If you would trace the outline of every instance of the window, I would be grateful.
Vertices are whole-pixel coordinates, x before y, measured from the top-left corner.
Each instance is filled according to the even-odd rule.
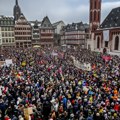
[[[9,37],[11,37],[11,33],[9,33]]]
[[[14,38],[12,38],[12,42],[14,42]]]
[[[43,29],[43,32],[45,32],[45,29]]]
[[[5,34],[5,37],[7,37],[7,31]]]
[[[98,11],[98,19],[100,22],[100,11]]]
[[[1,25],[3,25],[3,21],[1,21]]]
[[[2,40],[3,44],[5,41],[4,37]]]
[[[100,48],[100,38],[98,36],[97,41],[97,48]]]
[[[11,42],[11,38],[9,38],[9,44]]]
[[[4,21],[4,25],[6,25],[6,21]]]
[[[46,24],[44,24],[44,27],[46,27]]]
[[[94,22],[96,20],[96,16],[97,12],[95,10],[94,12]]]
[[[14,24],[12,20],[11,23],[12,26]]]
[[[8,20],[7,25],[10,25],[10,22]]]
[[[5,31],[7,31],[7,27],[5,27]]]
[[[14,33],[12,33],[12,37],[14,37]]]
[[[9,26],[8,29],[9,32],[11,30]]]
[[[8,41],[8,39],[6,39],[6,44]]]
[[[94,8],[97,9],[97,4],[95,0],[94,4]]]
[[[108,41],[105,41],[105,47],[108,47]]]
[[[4,27],[3,26],[1,30],[4,31]]]
[[[115,43],[114,46],[115,44],[114,48],[115,50],[119,50],[119,37],[117,35],[115,39]]]
[[[4,33],[2,33],[2,37],[4,37]]]
[[[90,12],[90,20],[92,23],[92,12]]]

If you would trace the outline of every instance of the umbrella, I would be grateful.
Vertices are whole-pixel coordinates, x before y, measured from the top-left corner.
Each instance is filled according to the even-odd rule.
[[[38,45],[34,45],[33,48],[39,48],[42,47]]]

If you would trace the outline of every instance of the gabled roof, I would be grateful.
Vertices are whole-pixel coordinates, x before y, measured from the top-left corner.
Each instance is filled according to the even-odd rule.
[[[19,24],[24,23],[28,25],[30,25],[30,24],[27,20],[23,13],[22,12],[19,18],[16,22],[16,24]]]
[[[113,28],[120,27],[120,7],[118,7],[111,10],[111,11],[102,23],[99,28],[102,29]]]
[[[39,26],[40,28],[41,24],[41,21],[36,20],[34,21],[30,21],[28,22],[32,25],[30,26]]]
[[[53,27],[48,17],[49,16],[47,16],[43,18],[41,25],[42,28],[52,28]]]
[[[13,17],[9,17],[2,15],[0,15],[0,26],[3,26],[1,27],[6,26],[14,26],[14,18]]]
[[[65,24],[64,23],[61,19],[61,21],[56,22],[51,25],[56,26],[60,24],[61,23]]]
[[[85,31],[87,29],[89,29],[89,25],[87,24],[83,24],[83,22],[78,22],[80,23],[75,23],[69,24],[63,27],[63,30],[68,31],[78,31],[76,30]]]

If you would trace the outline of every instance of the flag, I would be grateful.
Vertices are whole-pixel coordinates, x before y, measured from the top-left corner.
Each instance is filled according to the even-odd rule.
[[[110,56],[102,56],[103,60],[108,61],[112,59],[112,57]]]

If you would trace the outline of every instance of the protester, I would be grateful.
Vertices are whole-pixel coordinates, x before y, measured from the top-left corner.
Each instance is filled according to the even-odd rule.
[[[64,51],[60,48],[30,48],[26,49],[3,49],[0,56],[0,60],[4,61],[7,59],[12,59],[13,65],[8,66],[4,65],[0,67],[0,119],[5,120],[21,120],[25,119],[32,120],[113,120],[120,120],[120,58],[117,56],[112,56],[105,54],[103,58],[103,53],[98,53],[90,51],[83,49],[76,48],[76,49],[69,48]],[[90,71],[84,70],[75,66],[73,60],[71,56],[74,56],[81,64],[88,63],[92,66]],[[26,108],[30,108],[29,113],[25,112]],[[105,55],[106,57],[111,59],[106,59]]]

